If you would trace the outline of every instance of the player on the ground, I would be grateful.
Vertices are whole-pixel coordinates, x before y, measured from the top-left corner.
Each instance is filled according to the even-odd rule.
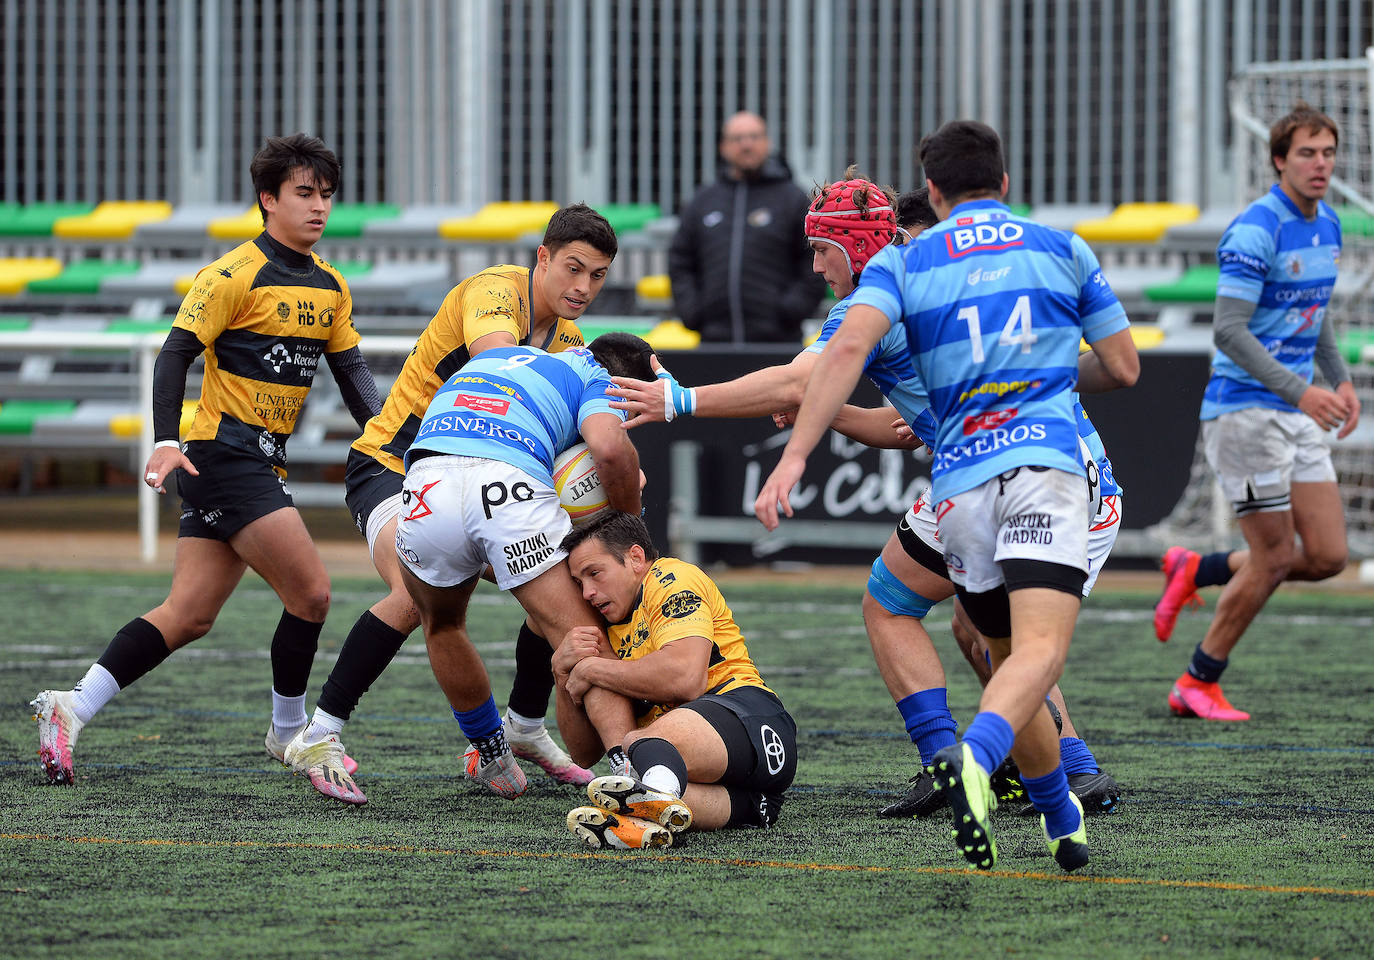
[[[796,770],[795,722],[758,674],[732,613],[712,580],[695,565],[657,554],[644,523],[636,516],[611,511],[570,532],[563,540],[569,570],[585,598],[600,614],[605,627],[581,626],[569,631],[553,657],[556,678],[578,706],[566,731],[573,757],[589,766],[605,751],[616,771],[587,785],[593,805],[574,808],[566,818],[571,831],[592,847],[637,848],[672,845],[674,834],[689,828],[770,827],[776,820]]]
[[[375,567],[390,592],[360,616],[348,634],[325,684],[310,723],[300,734],[300,746],[320,755],[320,769],[332,766],[321,758],[324,752],[343,754],[339,734],[365,692],[379,678],[420,620],[404,586],[394,548],[396,519],[402,508],[403,458],[437,389],[470,359],[491,348],[529,344],[552,353],[584,345],[575,321],[599,293],[618,248],[610,223],[589,207],[576,203],[555,212],[548,225],[533,268],[510,265],[492,266],[462,281],[450,291],[407,359],[379,414],[372,418],[350,449],[345,480],[347,505],[367,543]],[[516,675],[505,720],[508,738],[517,755],[537,761],[550,775],[565,782],[585,785],[592,773],[574,765],[548,734],[544,721],[553,684],[549,661],[552,645],[525,623],[516,640]],[[354,803],[363,799],[355,785],[311,780],[325,794]]]
[[[1007,186],[998,134],[983,124],[961,121],[945,125],[922,141],[920,153],[932,205],[943,220],[906,247],[887,247],[868,264],[844,321],[817,363],[788,446],[755,503],[756,514],[768,529],[777,528],[779,506],[790,515],[789,493],[804,472],[805,460],[853,388],[869,353],[894,324],[904,324],[915,369],[927,387],[938,426],[932,473],[944,557],[964,608],[989,644],[994,673],[963,739],[936,754],[936,780],[949,791],[960,853],[980,868],[989,869],[997,859],[988,816],[996,803],[989,777],[1011,750],[1056,861],[1068,871],[1087,863],[1088,849],[1082,807],[1068,786],[1046,697],[1062,669],[1088,572],[1086,517],[1089,491],[1071,400],[1076,381],[1090,390],[1135,382],[1139,364],[1125,315],[1083,240],[1013,215],[1001,201]],[[1094,348],[1085,363],[1078,362],[1080,337]]]
[[[160,664],[170,653],[206,634],[247,568],[264,577],[285,607],[272,640],[272,720],[264,740],[267,751],[280,761],[286,744],[306,725],[303,697],[330,599],[329,577],[286,487],[286,447],[322,356],[328,360],[350,412],[361,425],[380,408],[380,396],[359,350],[348,286],[339,272],[311,251],[324,229],[341,175],[337,158],[317,137],[270,137],[251,161],[251,175],[265,230],[201,270],[181,306],[154,368],[153,411],[155,443],[143,480],[160,493],[176,470],[183,503],[170,592],[162,604],[122,627],[72,691],[44,691],[32,702],[40,725],[40,756],[49,782],[73,782],[72,751],[81,728],[119,692]],[[202,392],[184,448],[177,439],[187,372],[200,353],[206,353]]]
[[[482,572],[490,564],[498,587],[513,593],[539,636],[562,638],[571,628],[598,622],[569,577],[560,543],[572,525],[553,487],[552,464],[559,453],[585,440],[611,507],[638,513],[641,506],[638,456],[621,424],[623,416],[608,406],[609,374],[647,375],[651,350],[643,340],[625,333],[599,336],[589,347],[551,354],[530,346],[495,347],[470,361],[436,392],[405,456],[406,472],[394,542],[403,583],[418,610],[433,671],[463,731],[475,749],[464,758],[465,774],[505,796],[516,797],[525,790],[525,775],[512,755],[484,666],[466,631],[466,608]],[[330,755],[293,740],[286,753],[295,768],[310,770],[331,760]],[[572,709],[565,690],[557,696],[560,719]],[[320,778],[334,780],[337,766]]]
[[[1220,276],[1214,321],[1215,355],[1201,410],[1205,454],[1237,517],[1249,550],[1201,556],[1182,547],[1172,547],[1164,557],[1166,588],[1154,616],[1158,639],[1168,640],[1183,604],[1195,599],[1198,586],[1225,584],[1214,616],[1186,671],[1176,681],[1167,701],[1174,714],[1220,721],[1245,721],[1250,714],[1232,707],[1218,684],[1233,648],[1280,582],[1326,580],[1342,571],[1348,559],[1344,515],[1330,452],[1320,432],[1339,427],[1338,440],[1350,435],[1359,420],[1360,403],[1326,315],[1342,246],[1340,219],[1323,200],[1334,169],[1338,132],[1333,120],[1303,102],[1270,129],[1270,152],[1279,182],[1231,223],[1218,246]],[[1313,385],[1314,361],[1333,390]]]
[[[879,671],[921,756],[921,769],[909,782],[905,795],[878,811],[886,817],[927,816],[947,806],[946,795],[935,789],[931,766],[935,752],[955,741],[956,724],[947,703],[945,674],[938,654],[921,621],[931,607],[955,594],[935,532],[935,515],[928,496],[914,504],[875,561],[863,601],[863,615]],[[864,266],[892,238],[894,221],[891,201],[878,185],[856,177],[851,168],[842,180],[819,189],[809,208],[805,225],[816,268],[838,298],[816,341],[789,363],[764,369],[727,382],[685,390],[662,369],[656,382],[617,381],[618,407],[636,415],[627,426],[685,415],[737,417],[796,408],[819,356],[842,321]],[[908,444],[892,429],[892,408],[861,409],[847,404],[831,426],[853,439],[877,447],[934,445],[934,424],[924,386],[912,367],[904,329],[898,325],[888,332],[866,360],[864,372],[915,429],[907,431]],[[1056,684],[1051,693],[1066,723],[1061,750],[1071,785],[1088,811],[1109,811],[1121,793],[1076,732]],[[1107,499],[1105,513],[1092,522],[1093,574],[1085,586],[1085,597],[1119,530],[1119,500]],[[938,221],[923,187],[897,198],[900,231],[914,236]],[[1021,795],[1008,763],[997,780],[1000,795],[1008,799]],[[1101,470],[1111,486],[1103,493],[1117,495],[1104,449],[1100,451]],[[1096,432],[1083,412],[1079,424],[1096,439]],[[978,659],[974,669],[987,667]]]

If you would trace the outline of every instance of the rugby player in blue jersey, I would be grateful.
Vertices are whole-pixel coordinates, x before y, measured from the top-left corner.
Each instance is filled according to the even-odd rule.
[[[944,557],[964,609],[988,642],[993,670],[977,714],[959,741],[935,755],[936,781],[949,792],[959,850],[972,864],[989,870],[997,860],[989,816],[996,804],[989,777],[1011,751],[1056,861],[1069,871],[1089,860],[1082,807],[1069,789],[1046,696],[1062,670],[1089,569],[1087,558],[1089,488],[1073,411],[1073,389],[1097,391],[1134,383],[1140,367],[1125,315],[1083,240],[1014,215],[1001,201],[1007,186],[999,137],[984,124],[959,120],[924,138],[919,151],[933,207],[943,220],[905,247],[885,247],[866,267],[844,321],[817,363],[786,450],[756,499],[755,513],[768,529],[776,528],[808,456],[848,397],[873,347],[898,323],[905,328],[915,370],[926,385],[938,426],[931,473]],[[1088,341],[1093,352],[1080,364],[1079,339]]]
[[[531,346],[494,347],[471,360],[438,389],[405,456],[406,473],[395,540],[402,578],[419,612],[431,665],[462,731],[476,749],[466,760],[466,774],[506,797],[517,797],[525,790],[526,780],[508,745],[484,665],[464,625],[469,600],[486,565],[491,565],[498,588],[510,591],[525,610],[538,635],[562,637],[573,627],[600,624],[570,577],[560,543],[572,526],[553,488],[552,465],[557,455],[582,440],[588,444],[611,507],[636,514],[641,510],[639,459],[606,395],[610,374],[646,375],[651,348],[637,337],[617,332],[599,337],[588,347],[550,354]],[[557,692],[560,717],[572,706],[565,691]],[[288,747],[287,762],[298,760]]]
[[[1324,200],[1334,168],[1338,131],[1332,119],[1302,102],[1272,127],[1269,150],[1279,181],[1231,223],[1217,248],[1220,271],[1214,322],[1215,353],[1201,411],[1205,455],[1235,513],[1249,550],[1204,556],[1176,545],[1164,557],[1166,589],[1154,616],[1158,639],[1168,640],[1182,606],[1197,599],[1198,586],[1226,584],[1207,632],[1167,699],[1173,713],[1218,721],[1245,721],[1250,714],[1232,707],[1218,684],[1234,646],[1275,589],[1283,580],[1314,581],[1332,577],[1343,569],[1348,558],[1344,515],[1330,452],[1320,433],[1339,427],[1338,440],[1350,435],[1359,420],[1360,404],[1326,313],[1335,282],[1342,243],[1340,221]],[[1314,362],[1333,389],[1313,385]]]
[[[851,168],[840,181],[820,187],[812,200],[804,223],[815,266],[838,299],[815,341],[789,363],[766,368],[731,381],[686,389],[660,367],[658,380],[646,382],[615,377],[615,406],[634,415],[626,427],[683,416],[746,417],[773,411],[780,422],[797,407],[821,352],[843,319],[863,268],[892,239],[895,205],[899,230],[912,237],[938,221],[923,187],[895,200]],[[863,616],[879,671],[920,754],[921,769],[909,782],[905,795],[878,811],[884,817],[929,816],[946,806],[946,795],[935,789],[932,763],[937,750],[955,742],[956,724],[947,702],[945,672],[922,619],[935,604],[955,594],[936,535],[936,520],[929,497],[922,496],[908,512],[875,561],[863,600]],[[866,410],[846,404],[832,425],[836,430],[868,446],[908,448],[934,443],[934,423],[923,384],[912,367],[903,327],[891,329],[866,360],[864,372],[894,406]],[[1121,792],[1074,729],[1057,686],[1050,692],[1063,723],[1061,750],[1070,785],[1087,809],[1099,812],[1111,810]],[[1106,454],[1085,412],[1076,405],[1080,430],[1100,465],[1104,510],[1091,524],[1089,553],[1092,571],[1083,593],[1086,597],[1119,529],[1120,499]],[[983,680],[988,670],[973,632],[961,629],[962,619],[956,614],[955,638]],[[1022,795],[1011,763],[997,780],[1000,798],[1013,799]]]

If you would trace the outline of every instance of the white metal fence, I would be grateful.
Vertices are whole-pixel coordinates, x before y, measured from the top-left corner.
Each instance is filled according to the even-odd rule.
[[[264,135],[302,129],[323,135],[345,162],[344,200],[470,204],[499,198],[659,203],[667,212],[714,172],[718,124],[737,108],[760,110],[770,121],[776,142],[803,182],[832,176],[852,160],[879,179],[906,187],[915,181],[914,147],[921,134],[956,116],[992,122],[1006,137],[1015,200],[1037,204],[1166,199],[1230,202],[1232,133],[1225,90],[1228,77],[1252,62],[1359,57],[1370,42],[1373,0],[855,0],[0,0],[0,203],[153,198],[184,202],[247,202],[246,163]]]

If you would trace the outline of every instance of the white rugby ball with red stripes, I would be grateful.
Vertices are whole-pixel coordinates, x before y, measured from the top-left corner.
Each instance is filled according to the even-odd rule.
[[[608,500],[588,447],[585,443],[579,443],[566,450],[555,459],[553,466],[554,486],[563,507],[575,526],[589,521],[608,506]]]

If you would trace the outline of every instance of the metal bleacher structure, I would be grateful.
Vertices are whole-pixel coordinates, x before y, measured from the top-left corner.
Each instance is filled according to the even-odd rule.
[[[384,385],[446,291],[460,278],[492,262],[528,262],[549,214],[563,201],[587,200],[613,221],[623,250],[588,329],[636,329],[664,350],[692,346],[692,335],[673,322],[665,259],[678,203],[714,175],[719,122],[739,107],[759,110],[802,184],[830,179],[852,161],[881,182],[915,186],[914,143],[945,119],[971,115],[997,126],[1006,141],[1015,208],[1087,238],[1150,350],[1206,351],[1217,241],[1230,218],[1265,188],[1261,116],[1298,95],[1325,106],[1343,126],[1341,167],[1360,167],[1369,183],[1369,36],[1374,0],[1120,0],[1098,5],[1056,0],[983,0],[962,4],[884,0],[656,0],[324,0],[300,5],[261,0],[138,0],[102,6],[62,1],[6,6],[0,14],[0,456],[122,456],[136,470],[147,447],[150,366],[180,299],[198,268],[262,227],[244,182],[248,159],[265,134],[301,129],[319,133],[344,159],[345,182],[318,250],[348,276],[364,346]],[[1340,298],[1348,358],[1359,361],[1367,338],[1374,225],[1371,191],[1356,187],[1336,197],[1347,231]],[[330,383],[319,383],[291,446],[293,466],[340,463],[352,426]],[[1236,92],[1247,76],[1277,71],[1291,80],[1274,101],[1242,110]],[[1187,524],[1205,517],[1219,540],[1228,536],[1198,468]],[[301,502],[338,503],[337,485],[293,482]],[[152,508],[144,510],[145,557],[151,553]]]

